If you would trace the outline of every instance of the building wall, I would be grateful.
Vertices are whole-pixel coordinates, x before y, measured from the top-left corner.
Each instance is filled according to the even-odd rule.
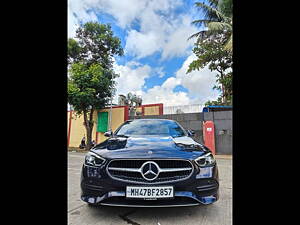
[[[204,119],[214,121],[215,127],[215,142],[216,150],[217,154],[232,154],[232,133],[233,135],[232,128],[232,111],[219,111],[215,112],[209,112],[204,113]]]
[[[86,130],[83,124],[84,121],[83,116],[77,117],[73,111],[68,111],[68,147],[79,147],[83,136],[86,136]],[[128,106],[112,106],[112,130],[114,131],[123,123],[129,119],[129,115]],[[97,132],[98,120],[98,112],[110,112],[110,108],[105,108],[98,111],[94,112],[93,119],[95,121],[92,134],[92,139],[96,141],[96,143],[101,143],[108,138],[104,136],[104,132]],[[136,110],[143,112],[141,113],[144,115],[149,115],[147,116],[156,115],[162,115],[163,111],[163,104],[151,104],[147,105],[143,105]],[[71,116],[72,119],[70,121],[70,114]]]
[[[127,120],[129,119],[128,114],[129,114],[128,110],[128,106],[116,106],[112,108],[112,130],[114,131],[123,123]],[[136,111],[140,111],[144,115],[158,115],[162,114],[163,104],[151,104],[147,105],[143,105],[139,107],[138,106]],[[97,132],[97,137],[98,137],[96,141],[97,143],[101,143],[107,139],[102,132]],[[109,112],[111,108],[104,108],[106,109],[99,110],[99,112]]]
[[[121,124],[125,122],[128,118],[126,118],[125,111],[128,108],[126,107],[113,107],[112,110],[112,130],[115,131]],[[105,134],[101,132],[97,132],[97,138],[96,142],[99,143],[100,143],[106,140],[108,138],[103,135]],[[100,112],[109,112],[110,110],[110,108],[106,108],[104,109],[98,111]]]
[[[83,137],[84,136],[86,136],[86,130],[83,124],[84,122],[83,116],[77,117],[74,113],[69,111],[68,114],[68,147],[79,147],[80,144]],[[113,107],[112,112],[112,128],[114,132],[124,121],[128,119],[128,113],[126,116],[126,106],[121,106],[123,107]],[[92,140],[95,140],[97,144],[103,141],[107,139],[106,138],[102,132],[97,132],[98,118],[98,112],[109,112],[111,108],[106,108],[101,110],[94,112],[93,119],[95,122],[93,127],[92,136]],[[70,122],[70,114],[72,114],[72,118]]]
[[[150,106],[148,107],[144,107],[144,115],[159,115],[159,106]]]
[[[137,107],[136,110],[136,112],[138,112],[142,113],[143,109],[142,111],[142,107]]]
[[[157,115],[163,115],[163,104],[161,103],[157,104],[151,104],[143,105],[139,107],[137,107],[136,111],[142,113],[142,116]]]
[[[75,115],[74,111],[71,111],[71,123],[70,121],[69,126],[72,127],[68,130],[70,131],[69,135],[69,146],[72,147],[79,147],[81,140],[85,134],[85,128],[83,124],[83,116],[78,117],[78,116]],[[70,114],[69,115],[70,117]]]
[[[82,139],[85,135],[86,138],[86,130],[83,124],[84,122],[83,115],[81,116],[77,116],[72,110],[72,120],[70,124],[68,126],[72,125],[71,126],[70,130],[69,128],[70,133],[69,142],[69,147],[79,147],[80,144]],[[92,139],[94,140],[96,139],[96,135],[95,130],[96,132],[96,127],[94,124],[92,135]],[[94,121],[97,117],[96,113],[94,113],[93,117]]]
[[[72,112],[68,111],[67,114],[67,133],[69,136],[69,131],[70,117],[70,113]]]
[[[73,112],[69,111],[67,113],[67,145],[69,146],[70,132],[70,126],[71,122],[70,117],[72,113]]]

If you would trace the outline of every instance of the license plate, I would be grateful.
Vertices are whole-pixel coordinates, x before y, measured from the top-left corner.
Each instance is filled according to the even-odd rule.
[[[126,189],[126,197],[129,198],[139,198],[148,199],[167,198],[173,198],[174,196],[173,186],[168,186],[154,187],[134,186],[127,186]]]

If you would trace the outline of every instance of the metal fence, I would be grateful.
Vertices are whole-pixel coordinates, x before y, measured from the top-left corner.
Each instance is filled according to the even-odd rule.
[[[202,112],[202,110],[204,106],[203,104],[190,104],[192,105],[188,105],[172,106],[164,106],[163,109],[164,115],[173,114],[193,113],[197,113]]]

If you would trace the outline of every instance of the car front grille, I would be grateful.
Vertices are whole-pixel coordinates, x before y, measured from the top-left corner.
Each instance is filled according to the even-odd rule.
[[[135,160],[129,159],[124,159],[120,160],[113,160],[108,164],[107,169],[108,174],[114,179],[134,183],[151,184],[172,182],[186,179],[192,175],[193,171],[193,166],[190,161],[186,160],[176,159],[164,159],[166,160],[158,159],[144,159],[146,160],[139,159]],[[153,167],[159,167],[154,171],[157,175],[154,180],[150,180],[146,179],[144,175],[148,168],[143,167],[148,167],[147,163],[151,163]]]

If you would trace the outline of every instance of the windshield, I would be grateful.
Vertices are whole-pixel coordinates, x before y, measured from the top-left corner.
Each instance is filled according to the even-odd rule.
[[[174,121],[164,120],[135,120],[131,121],[128,121],[124,124],[121,126],[119,130],[117,130],[116,135],[123,135],[127,136],[138,135],[149,135],[168,136],[177,137],[186,136],[186,133],[179,124]]]

